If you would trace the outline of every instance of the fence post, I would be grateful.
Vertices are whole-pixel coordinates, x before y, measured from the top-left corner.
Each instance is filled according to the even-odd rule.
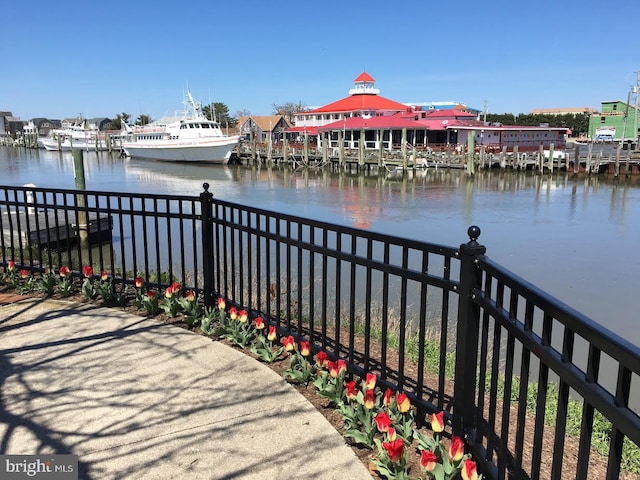
[[[204,303],[205,307],[214,307],[214,289],[213,285],[214,265],[213,225],[213,194],[207,190],[210,188],[208,183],[203,183],[204,192],[200,193],[201,211],[202,233],[202,248],[203,270],[203,289]]]
[[[487,249],[476,241],[482,232],[478,226],[470,226],[467,232],[471,241],[460,246],[460,271],[457,330],[456,337],[456,352],[454,386],[453,433],[465,439],[467,430],[474,427],[475,395],[479,334],[480,311],[478,305],[473,302],[474,289],[481,287],[482,278],[480,270],[476,267],[477,257],[483,255]]]

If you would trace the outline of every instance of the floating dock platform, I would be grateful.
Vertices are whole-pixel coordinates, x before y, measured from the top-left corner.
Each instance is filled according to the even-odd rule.
[[[80,240],[83,228],[87,233],[87,239],[90,244],[102,243],[111,239],[113,224],[113,219],[109,216],[99,216],[93,213],[78,212],[55,208],[38,209],[31,207],[27,209],[14,210],[0,209],[0,226],[5,247],[12,245],[17,248],[20,244],[24,248],[33,247],[60,248]],[[83,214],[87,216],[86,225],[80,223]]]

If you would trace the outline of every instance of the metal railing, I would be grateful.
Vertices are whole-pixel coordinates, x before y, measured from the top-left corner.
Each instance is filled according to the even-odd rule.
[[[418,410],[418,423],[430,412],[445,410],[455,434],[463,436],[489,478],[620,478],[625,448],[640,446],[640,418],[633,394],[639,392],[640,350],[487,258],[476,226],[468,230],[470,241],[457,248],[395,237],[301,218],[215,199],[205,183],[200,197],[130,194],[21,187],[0,187],[1,265],[11,260],[34,271],[55,270],[66,264],[79,275],[84,264],[112,272],[115,282],[125,285],[138,275],[160,288],[175,280],[203,294],[206,306],[213,306],[217,295],[262,316],[284,332],[310,341],[315,351],[324,350],[332,357],[346,359],[352,375],[377,372],[380,385],[406,392]],[[602,437],[601,424],[607,424],[602,443],[608,457],[595,463],[594,436]],[[566,461],[575,449],[578,461]],[[570,421],[578,411],[578,428]]]

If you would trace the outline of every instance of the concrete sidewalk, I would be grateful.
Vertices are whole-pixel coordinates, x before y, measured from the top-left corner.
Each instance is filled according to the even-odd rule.
[[[80,479],[270,479],[274,478],[371,480],[371,476],[341,436],[309,402],[272,370],[240,352],[207,338],[170,325],[128,314],[118,310],[51,300],[28,299],[0,307],[0,454],[72,453],[79,456]]]

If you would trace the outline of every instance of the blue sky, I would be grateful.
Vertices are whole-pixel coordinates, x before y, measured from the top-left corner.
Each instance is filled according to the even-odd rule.
[[[0,25],[4,46],[0,55],[0,111],[10,111],[19,118],[112,117],[121,112],[158,118],[180,110],[183,92],[188,85],[194,97],[204,102],[224,102],[233,116],[241,109],[256,115],[273,114],[272,104],[294,102],[317,107],[347,96],[354,80],[364,69],[374,78],[382,96],[401,102],[458,101],[473,107],[495,113],[524,113],[536,108],[589,106],[599,108],[602,100],[625,100],[640,68],[640,36],[633,27],[640,17],[639,0],[600,1],[580,0],[523,2],[513,1],[358,1],[203,1],[32,1],[12,2],[1,10]]]

